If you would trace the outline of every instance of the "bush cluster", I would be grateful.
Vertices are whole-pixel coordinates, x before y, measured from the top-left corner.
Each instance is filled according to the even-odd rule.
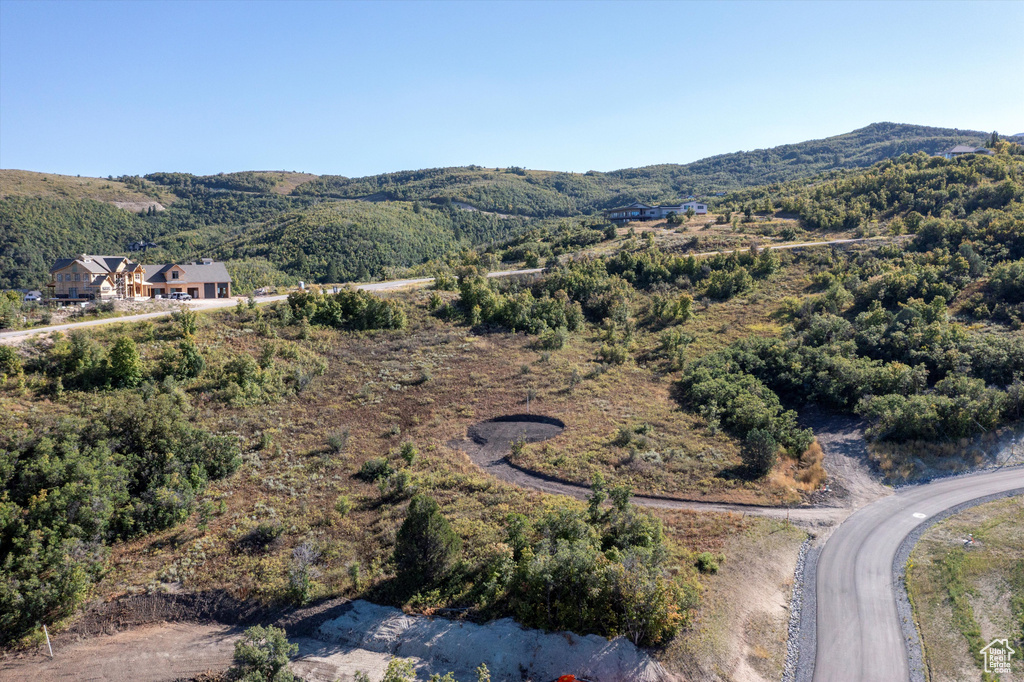
[[[236,469],[240,461],[238,444],[232,436],[216,436],[191,424],[190,411],[180,395],[162,392],[145,398],[137,393],[122,392],[102,397],[79,417],[67,417],[57,422],[33,424],[31,429],[0,436],[0,562],[0,641],[12,641],[42,623],[51,624],[70,614],[104,569],[108,543],[172,526],[186,520],[208,480],[223,478]]]

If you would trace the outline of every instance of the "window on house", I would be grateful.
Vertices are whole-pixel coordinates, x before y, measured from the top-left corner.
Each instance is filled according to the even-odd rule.
[[[75,281],[78,282],[80,281],[80,274],[76,273],[75,276]]]
[[[176,271],[172,271],[172,279],[178,279],[179,273]]]
[[[63,275],[61,274],[57,274],[56,277],[56,281],[58,282],[62,282],[63,280]]]

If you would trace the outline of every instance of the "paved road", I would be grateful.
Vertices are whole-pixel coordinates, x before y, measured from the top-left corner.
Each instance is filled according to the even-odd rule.
[[[827,539],[817,563],[816,583],[804,587],[816,592],[817,649],[811,653],[814,662],[813,679],[817,682],[885,682],[909,680],[908,656],[895,601],[893,563],[901,543],[915,528],[937,514],[965,502],[1008,491],[1024,495],[1024,467],[1011,467],[904,488],[894,493],[870,478],[865,465],[861,430],[852,427],[854,420],[819,417],[814,429],[826,453],[825,464],[834,486],[846,488],[834,506],[815,506],[790,509],[640,496],[631,498],[635,504],[650,507],[740,513],[786,519],[803,525],[820,527]],[[586,486],[517,467],[508,461],[509,443],[520,435],[514,431],[522,423],[509,423],[507,431],[495,432],[490,440],[477,436],[457,443],[481,469],[507,482],[549,493],[585,498],[591,490]]]
[[[817,682],[872,682],[906,680],[910,677],[907,652],[894,597],[892,565],[899,546],[912,530],[930,517],[956,505],[990,495],[1016,490],[1024,495],[1024,466],[966,476],[944,479],[924,485],[905,488],[859,510],[838,527],[825,544],[818,562],[816,585],[817,609],[817,646],[813,679]]]

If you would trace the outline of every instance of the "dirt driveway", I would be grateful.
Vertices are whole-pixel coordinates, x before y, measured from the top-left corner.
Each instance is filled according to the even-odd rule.
[[[109,635],[87,639],[56,649],[53,660],[34,655],[0,661],[0,680],[14,682],[82,681],[98,682],[155,682],[182,677],[190,677],[206,671],[222,671],[232,666],[234,642],[241,635],[241,630],[230,626],[192,623],[168,623],[149,625]]]

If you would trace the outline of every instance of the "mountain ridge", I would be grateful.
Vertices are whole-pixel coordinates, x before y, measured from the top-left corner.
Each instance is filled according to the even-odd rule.
[[[933,154],[956,144],[985,145],[989,133],[893,123],[877,123],[840,135],[759,150],[723,154],[687,164],[666,164],[601,173],[594,171],[579,173],[471,166],[402,171],[359,178],[278,171],[246,171],[203,176],[168,172],[113,178],[84,178],[15,170],[0,170],[0,287],[39,288],[53,259],[82,251],[126,254],[129,243],[148,240],[160,246],[146,257],[182,260],[209,255],[245,263],[244,272],[258,273],[257,287],[295,277],[311,280],[335,274],[342,279],[373,277],[469,247],[505,240],[543,221],[591,215],[633,201],[669,204],[689,195],[722,194],[865,167],[887,158],[920,152]],[[294,251],[294,259],[281,252],[285,244]],[[317,207],[326,201],[336,204],[330,211]]]

